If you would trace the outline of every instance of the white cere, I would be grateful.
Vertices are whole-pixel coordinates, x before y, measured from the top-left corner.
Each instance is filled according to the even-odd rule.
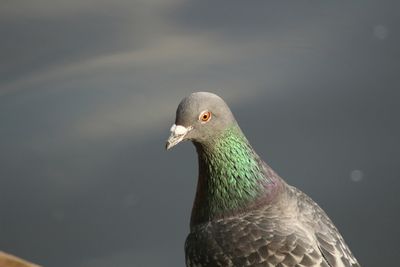
[[[190,127],[186,128],[186,127],[180,125],[176,125],[174,124],[171,128],[171,132],[175,135],[183,135],[187,133],[191,128]]]

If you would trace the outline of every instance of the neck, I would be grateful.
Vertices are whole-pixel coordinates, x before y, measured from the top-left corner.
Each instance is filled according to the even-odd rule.
[[[191,225],[195,225],[199,223],[222,217],[232,216],[242,211],[257,207],[261,204],[272,199],[279,186],[279,178],[259,157],[252,148],[238,126],[234,125],[209,143],[194,143],[197,149],[199,166],[199,176],[196,196],[192,212]]]

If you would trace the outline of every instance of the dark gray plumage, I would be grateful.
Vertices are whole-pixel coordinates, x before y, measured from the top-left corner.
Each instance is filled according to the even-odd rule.
[[[318,267],[360,267],[338,231],[324,211],[310,198],[298,189],[287,184],[257,155],[243,134],[228,107],[222,99],[211,93],[200,92],[183,99],[177,110],[176,124],[171,128],[171,135],[167,143],[167,149],[184,140],[191,140],[196,147],[199,161],[199,173],[197,191],[192,213],[190,233],[185,243],[186,263],[189,267],[238,266]]]

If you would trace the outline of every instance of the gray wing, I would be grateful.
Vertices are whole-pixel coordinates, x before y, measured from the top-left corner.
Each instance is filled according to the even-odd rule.
[[[326,213],[309,197],[307,195],[296,188],[292,187],[292,191],[296,197],[299,209],[299,214],[301,214],[302,222],[304,225],[308,225],[314,232],[317,245],[322,255],[330,267],[358,267],[360,266],[350,250],[339,232]]]
[[[185,244],[186,267],[211,267],[224,266],[229,267],[234,266],[232,261],[229,256],[225,251],[216,241],[213,237],[209,229],[206,225],[205,227],[201,226],[195,231],[190,233],[187,238]]]
[[[277,220],[269,218],[269,219],[252,214],[241,218],[232,218],[210,223],[202,228],[191,233],[188,237],[186,243],[186,258],[187,266],[191,267],[198,266],[252,266],[256,267],[282,266],[280,267],[299,266],[307,267],[318,266],[329,267],[315,243],[307,234],[300,230],[286,229],[278,225]]]
[[[359,267],[359,265],[336,228],[322,209],[306,195],[295,188],[290,188],[291,200],[285,201],[284,207],[275,205],[240,216],[210,222],[196,228],[188,237],[185,245],[187,266],[192,267],[211,266],[245,266],[264,267],[269,266],[292,267],[298,266],[307,267]]]

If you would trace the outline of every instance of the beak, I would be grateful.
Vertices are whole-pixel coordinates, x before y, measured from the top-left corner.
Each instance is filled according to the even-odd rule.
[[[190,127],[186,127],[179,125],[173,124],[170,130],[171,134],[166,143],[166,150],[168,150],[176,145],[181,142],[189,131],[192,130],[193,127],[189,126]]]

